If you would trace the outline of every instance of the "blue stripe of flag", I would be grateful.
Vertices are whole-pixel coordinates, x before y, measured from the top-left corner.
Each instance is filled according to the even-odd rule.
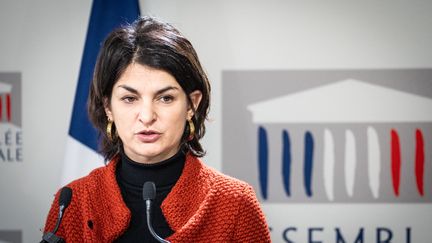
[[[69,135],[94,150],[98,150],[97,132],[89,120],[86,107],[87,103],[87,99],[92,78],[95,64],[100,47],[107,34],[117,27],[127,23],[131,23],[139,17],[140,13],[138,0],[94,0],[93,3],[90,18],[81,64],[79,78],[75,96],[72,115],[69,132]]]

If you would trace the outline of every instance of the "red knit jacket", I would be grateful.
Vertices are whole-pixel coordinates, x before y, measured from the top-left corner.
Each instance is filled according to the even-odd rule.
[[[175,233],[166,239],[172,242],[270,242],[269,230],[252,187],[246,183],[222,174],[204,165],[200,160],[193,156],[187,155],[184,169],[178,181],[160,206],[169,225]],[[67,243],[76,242],[111,242],[123,234],[129,225],[131,214],[123,200],[116,180],[115,171],[118,159],[114,159],[107,166],[96,169],[87,176],[73,182],[68,185],[73,191],[72,201],[66,210],[60,227],[57,234],[65,239]],[[45,232],[53,230],[55,225],[58,212],[58,206],[59,192],[58,192],[49,212],[45,227]]]

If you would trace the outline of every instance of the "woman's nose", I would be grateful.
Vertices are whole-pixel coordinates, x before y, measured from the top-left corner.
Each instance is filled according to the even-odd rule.
[[[152,102],[143,102],[143,103],[140,108],[139,115],[139,120],[146,125],[148,125],[152,123],[156,120],[156,113],[155,108]]]

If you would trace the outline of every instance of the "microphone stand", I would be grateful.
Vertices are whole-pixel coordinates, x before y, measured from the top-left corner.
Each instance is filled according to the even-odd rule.
[[[55,228],[52,232],[48,232],[43,235],[42,240],[40,243],[65,243],[65,240],[55,234],[58,230],[60,223],[61,220],[63,216],[63,211],[65,208],[65,206],[64,205],[60,205],[59,215],[58,218]]]
[[[58,230],[63,217],[64,212],[65,210],[69,205],[71,201],[72,195],[72,189],[68,187],[63,187],[60,193],[59,204],[59,212],[56,224],[54,229],[52,232],[48,232],[43,235],[42,240],[40,243],[65,243],[65,241],[62,237],[58,236],[55,234]]]
[[[162,243],[170,243],[170,242],[162,238],[158,235],[157,235],[152,226],[151,221],[151,204],[153,199],[154,201],[156,194],[156,187],[154,183],[148,181],[144,183],[143,188],[143,198],[146,204],[146,213],[147,225],[150,232],[153,237],[157,240]]]
[[[170,242],[162,238],[158,235],[157,235],[152,226],[151,221],[150,212],[151,214],[151,200],[146,200],[146,215],[148,228],[152,236],[157,240],[162,243],[170,243]]]
[[[51,232],[48,232],[44,234],[41,242],[39,243],[65,243],[65,240],[62,238],[58,236]]]

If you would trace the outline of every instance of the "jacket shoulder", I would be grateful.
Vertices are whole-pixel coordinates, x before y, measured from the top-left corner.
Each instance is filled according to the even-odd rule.
[[[264,213],[263,212],[254,190],[252,186],[246,182],[222,173],[208,167],[206,169],[212,173],[212,188],[210,194],[214,196],[213,200],[218,201],[219,209],[223,211],[222,214],[226,216],[230,214],[234,222],[233,236],[232,241],[237,242],[270,242],[270,236]]]
[[[217,194],[230,197],[243,197],[247,194],[253,193],[253,197],[255,194],[251,185],[244,181],[239,179],[223,173],[213,168],[204,165],[204,170],[206,170],[209,175],[212,190]]]
[[[87,175],[83,177],[76,179],[69,183],[64,186],[69,187],[70,187],[73,191],[91,187],[94,183],[94,182],[102,177],[107,173],[109,173],[110,168],[108,168],[112,165],[109,165],[105,166],[99,167],[93,170]]]
[[[69,187],[72,191],[72,204],[75,204],[79,197],[81,202],[84,195],[88,194],[88,190],[95,185],[94,181],[101,177],[105,172],[107,170],[107,166],[103,166],[105,167],[100,167],[95,169],[85,176],[74,180],[58,190],[55,195],[51,207],[48,219],[53,218],[52,214],[56,215],[58,210],[58,203],[61,192],[64,187]],[[68,210],[69,210],[74,207],[69,207]]]
[[[113,210],[109,210],[112,203],[100,203],[98,202],[109,200],[115,201],[115,206],[118,206],[121,199],[121,196],[116,187],[115,170],[115,163],[95,169],[86,176],[75,180],[65,186],[72,189],[72,198],[69,206],[65,211],[63,219],[57,234],[62,237],[68,242],[82,242],[86,236],[87,241],[97,242],[95,239],[103,239],[107,235],[100,233],[106,228],[112,229],[114,227],[104,227],[103,223],[110,222],[105,219],[109,218],[112,219],[112,214]],[[52,231],[56,224],[59,206],[58,203],[61,191],[61,188],[56,194],[47,217],[44,232]],[[120,214],[124,220],[120,223],[123,225],[128,219],[128,215],[125,214],[126,210],[121,204],[115,212],[115,215]],[[94,228],[99,230],[92,230]]]

